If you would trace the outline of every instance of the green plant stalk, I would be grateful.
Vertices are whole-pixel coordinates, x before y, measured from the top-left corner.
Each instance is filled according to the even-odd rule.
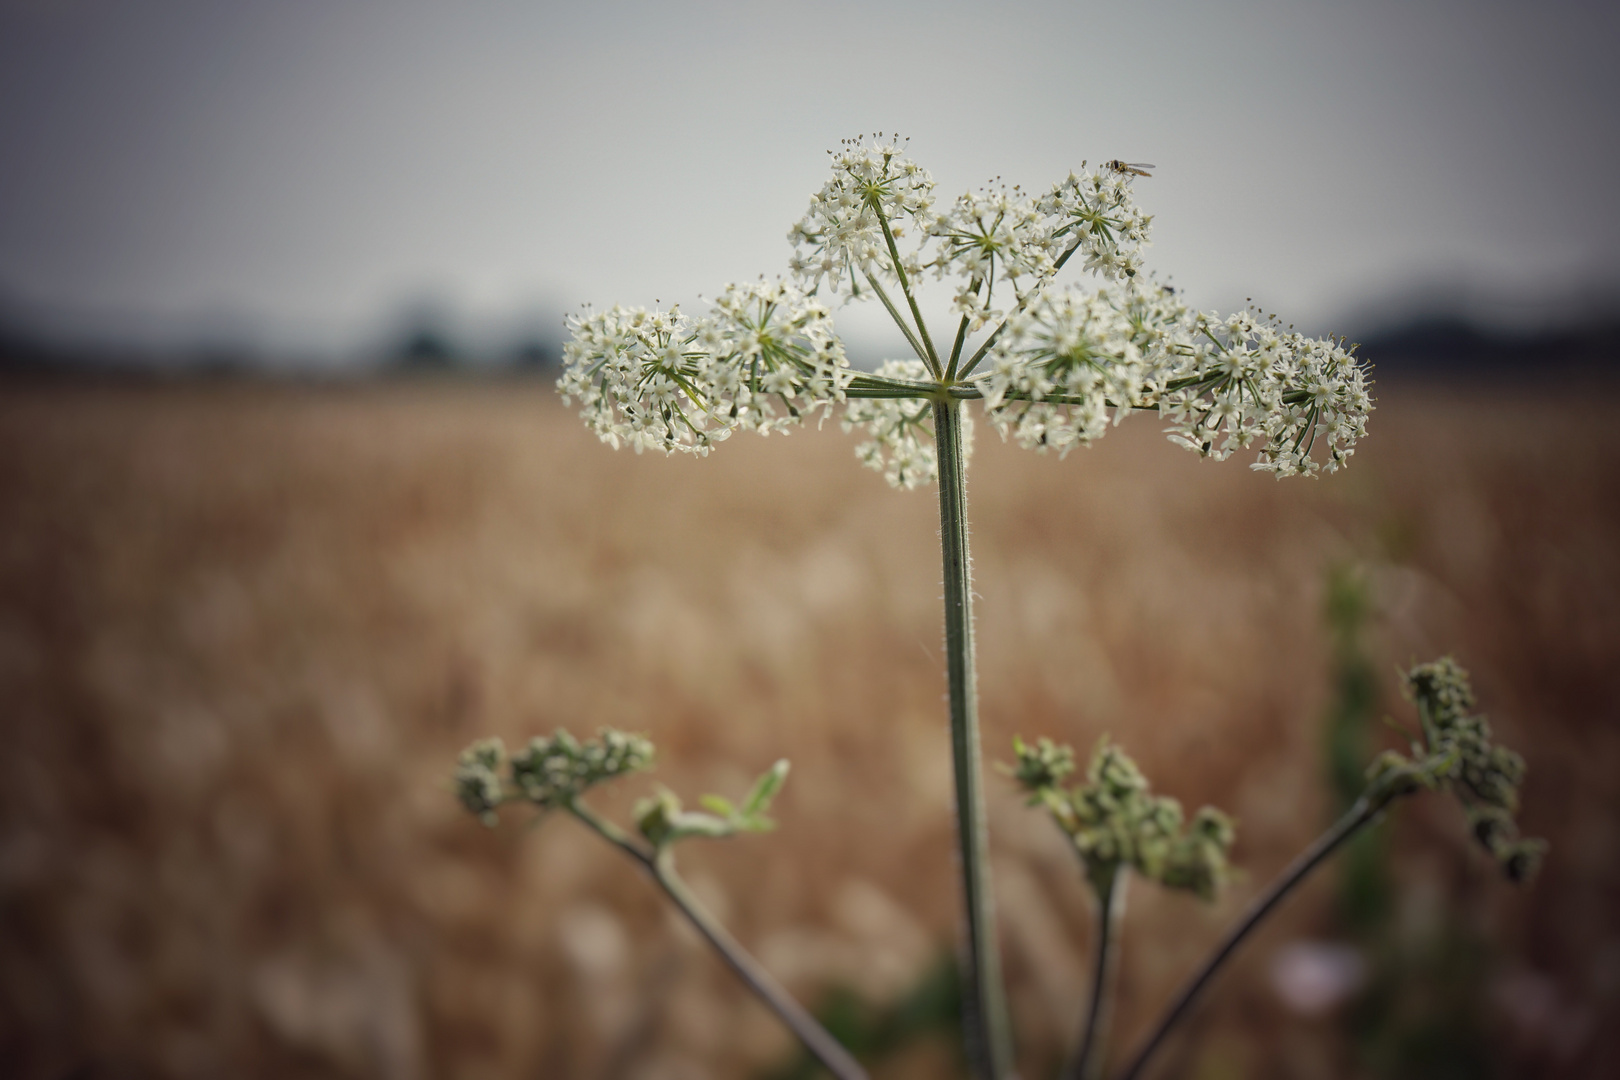
[[[1118,1080],[1137,1080],[1149,1060],[1175,1025],[1182,1019],[1206,984],[1237,947],[1283,898],[1329,856],[1364,827],[1376,820],[1394,796],[1388,793],[1373,797],[1364,794],[1339,820],[1320,836],[1257,898],[1179,993],[1129,1064],[1119,1075]]]
[[[1116,865],[1091,882],[1098,901],[1097,931],[1091,991],[1082,1036],[1061,1075],[1063,1080],[1098,1080],[1102,1075],[1106,1057],[1107,1034],[1111,1026],[1119,962],[1119,942],[1123,921],[1129,869],[1122,865]]]
[[[938,458],[947,663],[958,844],[967,929],[966,1016],[970,1058],[978,1075],[986,1080],[1000,1080],[1010,1074],[1012,1063],[1010,1031],[1001,974],[988,862],[988,843],[983,789],[977,700],[970,559],[966,510],[961,403],[950,397],[933,401],[933,419]]]
[[[614,824],[602,818],[576,799],[566,806],[579,819],[634,859],[660,886],[693,925],[744,982],[764,1002],[838,1080],[868,1080],[866,1072],[847,1050],[791,996],[699,902],[675,870],[672,850],[666,846],[649,851]]]

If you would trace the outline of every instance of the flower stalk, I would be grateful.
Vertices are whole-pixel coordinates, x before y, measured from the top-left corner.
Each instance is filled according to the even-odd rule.
[[[489,826],[497,824],[499,807],[508,802],[527,802],[542,811],[564,810],[632,859],[661,887],[668,897],[749,988],[763,1001],[838,1080],[867,1080],[864,1069],[835,1038],[804,1009],[701,904],[676,872],[673,848],[680,840],[697,837],[713,839],[772,830],[775,824],[766,814],[790,771],[787,760],[778,761],[760,777],[740,805],[718,795],[704,796],[702,812],[683,809],[680,799],[667,789],[638,803],[635,810],[639,839],[594,811],[581,798],[587,789],[651,767],[655,749],[645,738],[606,728],[595,739],[579,740],[561,728],[549,737],[535,737],[526,748],[510,756],[500,739],[477,740],[462,753],[451,780],[460,803]]]
[[[1092,882],[1098,902],[1091,991],[1081,1037],[1062,1074],[1062,1080],[1100,1080],[1106,1059],[1107,1034],[1111,1027],[1119,961],[1119,941],[1123,922],[1128,879],[1126,867],[1116,865],[1104,872],[1106,879]]]
[[[958,848],[967,937],[967,1012],[971,1059],[979,1075],[993,1080],[1008,1075],[1012,1066],[1010,1029],[1001,974],[988,862],[988,836],[983,795],[972,603],[971,565],[966,508],[966,488],[961,403],[953,398],[933,402],[934,431],[938,455],[946,649]]]
[[[838,1041],[782,987],[698,900],[675,869],[673,849],[667,845],[649,849],[610,822],[596,815],[581,801],[573,798],[565,806],[572,814],[639,864],[740,978],[758,996],[838,1080],[866,1080],[867,1073]]]
[[[1389,800],[1375,801],[1363,795],[1338,821],[1312,843],[1250,906],[1238,923],[1232,927],[1199,969],[1190,977],[1125,1069],[1119,1075],[1118,1080],[1136,1080],[1174,1027],[1184,1016],[1218,969],[1276,905],[1318,866],[1361,829],[1377,819]]]
[[[1403,692],[1416,706],[1421,728],[1408,756],[1386,750],[1369,766],[1367,785],[1353,805],[1303,852],[1247,910],[1175,998],[1118,1080],[1136,1080],[1173,1027],[1183,1018],[1218,969],[1255,928],[1300,882],[1362,829],[1377,822],[1393,801],[1426,790],[1451,793],[1463,806],[1476,842],[1495,858],[1509,881],[1525,882],[1534,876],[1547,847],[1544,840],[1520,837],[1516,816],[1525,765],[1517,753],[1494,742],[1488,719],[1471,713],[1475,700],[1468,674],[1449,656],[1416,666],[1403,674]]]

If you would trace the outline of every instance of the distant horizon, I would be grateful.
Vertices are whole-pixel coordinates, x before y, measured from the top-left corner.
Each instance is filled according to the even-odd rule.
[[[1512,324],[1561,319],[1605,290],[1620,296],[1620,210],[1610,190],[1620,170],[1620,8],[1570,0],[1529,8],[1502,0],[1304,4],[1282,0],[1089,6],[1020,0],[992,11],[975,4],[829,0],[813,15],[718,0],[674,6],[636,0],[598,5],[453,5],[417,0],[221,5],[214,0],[80,1],[0,0],[0,302],[46,333],[167,350],[212,342],[335,359],[385,348],[413,307],[434,309],[470,337],[522,334],[584,304],[693,304],[728,283],[786,270],[786,232],[825,177],[825,150],[854,133],[901,130],[944,201],[997,177],[1035,191],[1109,156],[1157,163],[1137,193],[1156,224],[1147,264],[1205,311],[1255,302],[1313,333],[1360,333],[1387,313],[1431,306],[1446,295],[1481,319]],[[877,315],[842,320],[857,348],[882,349]]]
[[[77,336],[70,326],[32,324],[0,295],[0,371],[20,359],[98,370],[233,370],[296,374],[363,374],[391,369],[448,369],[497,372],[557,363],[567,337],[561,317],[471,321],[433,304],[416,304],[373,334],[347,348],[300,347],[268,336],[193,333],[166,326],[167,334],[124,336],[101,326],[98,333]],[[1366,309],[1340,326],[1312,330],[1398,353],[1398,363],[1426,367],[1456,365],[1456,351],[1472,342],[1482,348],[1481,366],[1499,365],[1513,350],[1534,344],[1542,358],[1558,362],[1541,344],[1578,341],[1587,361],[1595,349],[1609,360],[1620,360],[1620,291],[1594,294],[1587,304],[1530,310],[1522,303],[1495,305],[1462,292],[1415,294],[1407,303]],[[894,352],[874,334],[858,334],[844,338],[854,365],[869,368]]]

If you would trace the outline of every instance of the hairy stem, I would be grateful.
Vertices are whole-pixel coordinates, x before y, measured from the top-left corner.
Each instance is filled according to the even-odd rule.
[[[648,850],[615,825],[597,815],[577,799],[567,807],[574,815],[637,861],[661,887],[692,924],[743,981],[764,1002],[838,1080],[867,1080],[866,1072],[847,1050],[788,993],[698,901],[675,870],[672,850],[667,847]]]
[[[1092,880],[1098,902],[1097,933],[1091,990],[1083,1032],[1074,1054],[1065,1065],[1061,1080],[1098,1080],[1102,1075],[1106,1057],[1107,1035],[1111,1025],[1119,959],[1119,940],[1122,928],[1129,871],[1127,867],[1115,866],[1104,878]]]
[[[934,428],[938,454],[948,680],[958,843],[966,917],[967,948],[965,1009],[970,1055],[977,1075],[986,1080],[1000,1080],[1011,1072],[1012,1062],[1010,1033],[1001,975],[990,883],[978,720],[972,608],[971,575],[965,497],[961,402],[951,398],[933,402]]]
[[[1320,836],[1254,901],[1241,919],[1227,934],[1201,967],[1189,980],[1167,1010],[1130,1063],[1119,1076],[1119,1080],[1136,1080],[1169,1032],[1183,1017],[1214,973],[1248,935],[1288,893],[1339,847],[1362,828],[1377,819],[1389,800],[1387,796],[1375,799],[1364,794],[1339,820]]]

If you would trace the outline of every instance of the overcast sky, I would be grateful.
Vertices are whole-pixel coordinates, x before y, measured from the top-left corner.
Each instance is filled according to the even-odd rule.
[[[1319,332],[1441,295],[1469,295],[1515,320],[1567,307],[1619,284],[1620,4],[1463,2],[915,3],[720,4],[358,0],[0,0],[0,299],[86,326],[143,334],[249,334],[273,345],[351,349],[377,337],[409,305],[436,302],[482,326],[511,327],[579,304],[688,302],[731,281],[785,270],[787,229],[825,178],[825,150],[856,132],[901,131],[947,197],[996,177],[1042,189],[1086,160],[1122,157],[1159,166],[1138,197],[1157,217],[1149,263],[1206,309],[1255,300]]]

